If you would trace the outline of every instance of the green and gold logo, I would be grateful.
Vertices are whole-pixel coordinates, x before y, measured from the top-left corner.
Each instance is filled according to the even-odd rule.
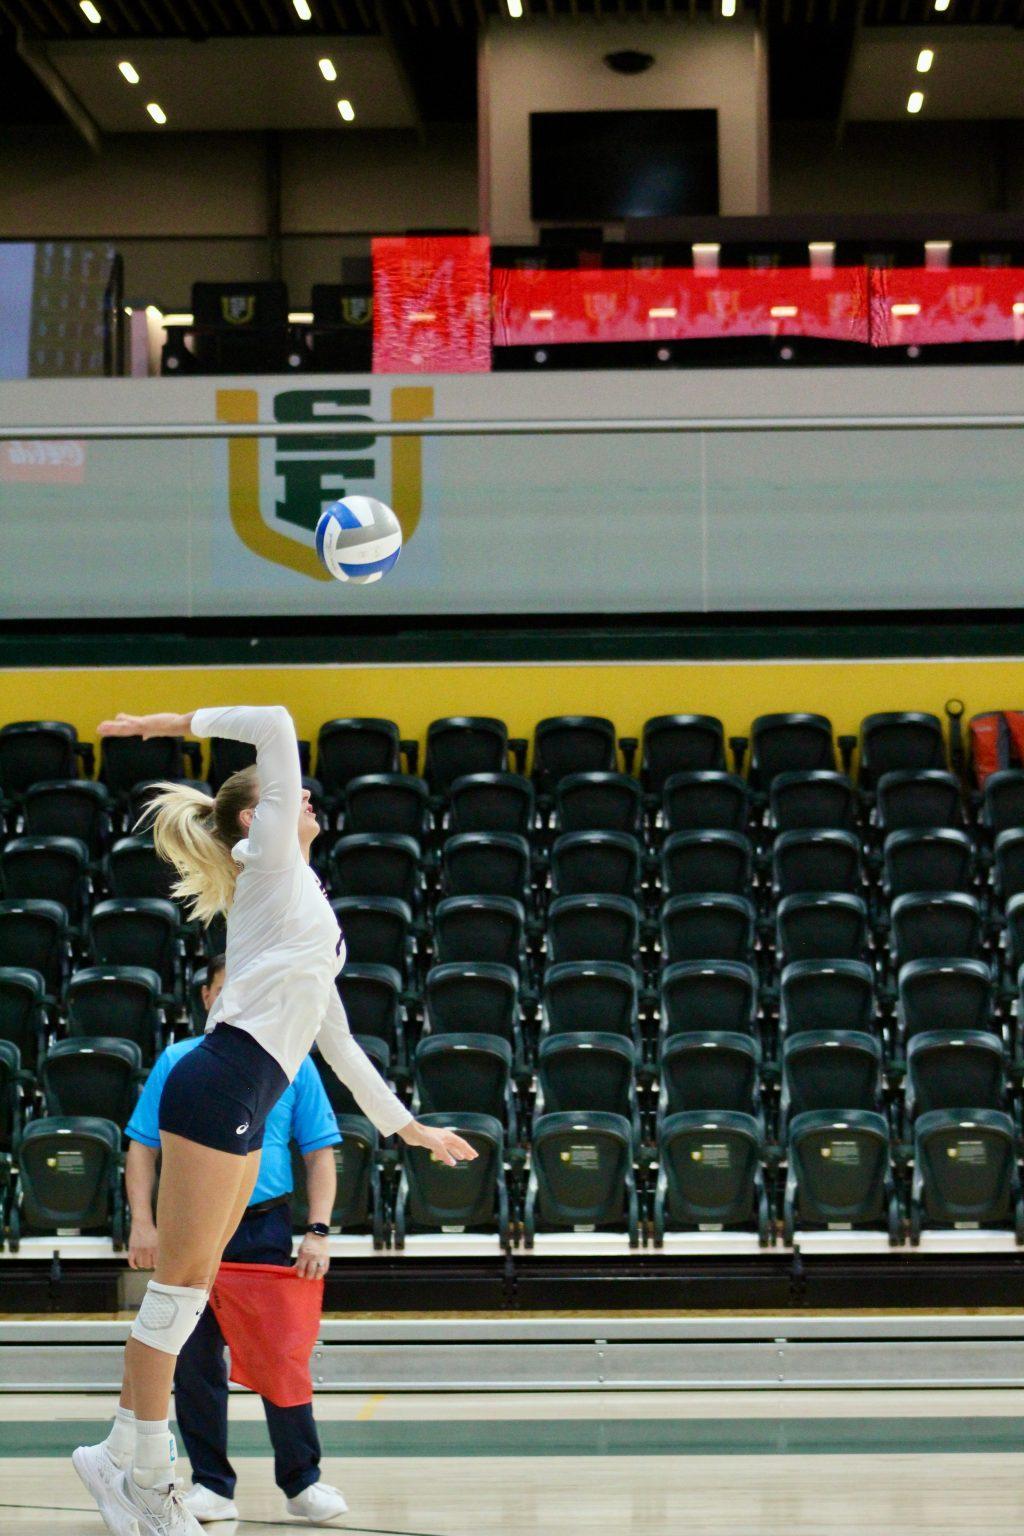
[[[381,472],[378,437],[364,426],[373,420],[370,388],[285,390],[273,396],[273,419],[280,423],[319,422],[325,426],[351,423],[351,430],[325,432],[323,436],[281,437],[274,440],[274,472],[283,487],[269,517],[265,513],[260,486],[260,440],[238,436],[228,440],[228,497],[232,525],[245,547],[261,558],[317,580],[331,580],[318,559],[311,539],[324,506],[351,491],[383,495],[397,514],[406,543],[414,535],[422,512],[422,438],[417,434],[390,439],[391,493],[373,490]],[[434,392],[431,386],[396,386],[390,390],[391,420],[406,422],[428,420],[434,412]],[[260,419],[260,396],[256,389],[219,389],[216,394],[217,420],[228,423],[257,423]],[[286,524],[309,535],[309,544],[282,531]]]

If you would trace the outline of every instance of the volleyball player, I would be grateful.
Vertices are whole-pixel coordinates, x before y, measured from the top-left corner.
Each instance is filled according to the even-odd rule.
[[[397,1133],[407,1144],[425,1147],[449,1166],[477,1155],[455,1131],[430,1129],[415,1122],[352,1038],[334,980],[345,959],[344,937],[308,859],[319,826],[302,787],[295,730],[286,708],[276,706],[199,709],[193,714],[120,715],[98,727],[100,736],[221,736],[255,745],[256,767],[229,776],[213,799],[187,786],[168,784],[156,798],[155,849],[179,871],[175,891],[205,923],[219,912],[227,913],[227,982],[211,1013],[202,1045],[178,1060],[162,1089],[159,1119],[162,1165],[157,1214],[160,1242],[155,1278],[150,1280],[126,1347],[124,1378],[117,1418],[104,1446],[78,1448],[73,1462],[115,1536],[200,1536],[201,1529],[175,1489],[176,1446],[167,1426],[175,1359],[199,1322],[226,1243],[237,1227],[255,1184],[265,1118],[316,1040],[324,1057],[383,1136]],[[122,1471],[109,1451],[124,1455],[131,1440],[131,1467]]]

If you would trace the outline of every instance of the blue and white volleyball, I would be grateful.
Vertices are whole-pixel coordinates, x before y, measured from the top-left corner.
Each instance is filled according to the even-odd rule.
[[[318,556],[330,575],[340,581],[364,584],[377,581],[396,564],[401,551],[402,531],[396,514],[382,502],[370,497],[351,495],[332,503],[323,511],[317,525],[315,539]]]

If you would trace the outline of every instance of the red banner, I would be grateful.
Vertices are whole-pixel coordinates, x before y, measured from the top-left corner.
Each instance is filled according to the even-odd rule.
[[[901,346],[944,343],[1024,341],[1024,268],[992,268],[960,267],[947,269],[905,268],[871,268],[871,338],[873,346]]]
[[[380,373],[458,373],[490,371],[491,363],[490,305],[490,241],[485,236],[376,238],[372,242],[374,301],[374,336],[373,371]]]
[[[310,1402],[313,1394],[309,1363],[319,1330],[325,1282],[301,1278],[293,1267],[225,1262],[221,1264],[209,1299],[231,1354],[230,1380],[255,1392],[281,1408]]]
[[[496,270],[493,275],[495,301],[494,344],[542,346],[557,343],[717,339],[734,336],[809,336],[864,343],[868,342],[868,279],[864,267],[826,269],[790,268],[757,270],[727,269],[707,274],[687,268],[651,269]]]

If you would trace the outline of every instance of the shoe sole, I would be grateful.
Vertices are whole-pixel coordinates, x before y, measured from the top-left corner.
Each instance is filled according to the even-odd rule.
[[[193,1508],[189,1511],[198,1522],[205,1526],[228,1520],[239,1520],[240,1516],[236,1506],[232,1503],[226,1511],[214,1515],[200,1516]],[[189,1508],[187,1502],[185,1507]]]
[[[83,1448],[79,1447],[72,1454],[72,1465],[78,1477],[96,1504],[109,1530],[116,1536],[122,1536],[122,1532],[113,1524],[110,1511],[115,1507],[119,1510],[123,1507],[113,1494],[111,1489],[100,1479],[94,1478],[89,1474],[91,1470]],[[129,1536],[139,1536],[137,1520],[129,1533]]]

